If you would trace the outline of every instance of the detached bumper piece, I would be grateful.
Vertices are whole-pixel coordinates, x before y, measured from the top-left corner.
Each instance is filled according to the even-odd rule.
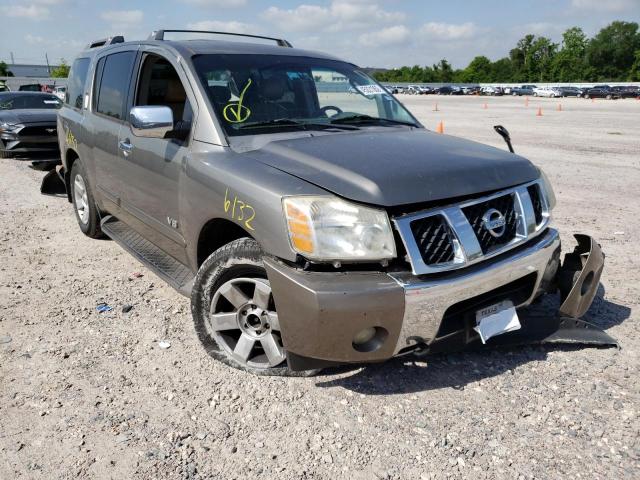
[[[64,170],[61,165],[59,167],[49,171],[43,178],[40,189],[41,194],[57,196],[67,194],[64,176]]]

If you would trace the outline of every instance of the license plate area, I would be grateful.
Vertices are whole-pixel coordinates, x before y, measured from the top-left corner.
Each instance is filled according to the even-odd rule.
[[[504,300],[484,307],[476,311],[476,323],[473,329],[479,334],[482,343],[486,343],[489,339],[498,335],[520,329],[521,325],[514,304],[509,300]]]

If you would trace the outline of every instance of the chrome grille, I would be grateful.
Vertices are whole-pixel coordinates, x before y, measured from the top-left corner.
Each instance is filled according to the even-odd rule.
[[[415,275],[419,275],[457,269],[485,260],[508,250],[542,233],[550,223],[550,213],[539,180],[527,184],[461,203],[400,216],[393,218],[407,252],[407,256]],[[495,209],[499,212],[498,219],[504,218],[504,222],[498,222],[496,228],[486,218],[493,218],[490,212]]]
[[[509,194],[471,205],[462,209],[465,215],[476,235],[483,253],[486,254],[509,243],[515,238],[516,234],[518,219],[515,209],[515,201],[514,194]],[[505,223],[504,233],[497,237],[493,236],[485,226],[483,217],[489,209],[494,209],[501,213],[504,217]]]
[[[538,185],[532,185],[527,188],[531,200],[535,216],[536,225],[540,225],[543,220],[543,206],[542,199],[540,193],[540,189]]]
[[[447,224],[445,219],[440,214],[412,221],[411,224],[411,229],[417,244],[423,260],[428,265],[432,265],[445,264],[453,261],[455,255],[453,247],[453,237]]]

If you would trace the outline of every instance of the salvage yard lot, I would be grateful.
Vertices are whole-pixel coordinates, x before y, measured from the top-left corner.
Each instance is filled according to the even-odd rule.
[[[510,131],[515,150],[546,169],[559,200],[554,219],[561,232],[565,252],[574,247],[573,232],[594,235],[607,255],[600,293],[587,317],[621,342],[622,350],[561,347],[528,347],[394,360],[381,365],[331,370],[310,379],[254,377],[209,359],[195,337],[188,302],[111,241],[93,241],[80,234],[70,205],[63,199],[39,195],[42,173],[28,169],[28,163],[0,159],[0,478],[185,478],[344,479],[515,478],[636,478],[640,469],[640,325],[640,247],[640,100],[531,99],[527,107],[523,97],[398,96],[428,129],[443,121],[445,133],[507,148],[491,126],[501,123]],[[95,306],[104,301],[114,309],[100,314]],[[168,349],[158,348],[160,339],[171,343]],[[134,305],[130,313],[122,313],[123,305]]]

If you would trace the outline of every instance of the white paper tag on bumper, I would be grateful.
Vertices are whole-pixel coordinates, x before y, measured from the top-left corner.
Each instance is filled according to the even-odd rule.
[[[520,329],[521,327],[517,313],[511,301],[504,301],[484,308],[476,312],[476,325],[474,329],[479,335],[483,344],[490,338],[501,334]]]

